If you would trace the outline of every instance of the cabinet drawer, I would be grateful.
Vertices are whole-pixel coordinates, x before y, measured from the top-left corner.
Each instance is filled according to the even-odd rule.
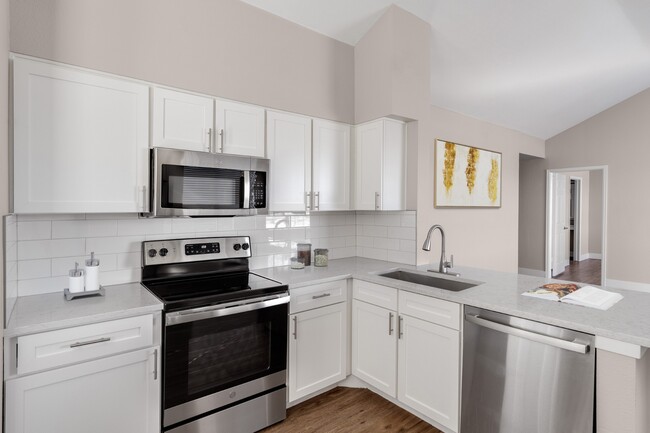
[[[456,330],[460,329],[461,308],[460,304],[405,291],[399,291],[399,310],[400,314],[404,314],[447,327]]]
[[[353,291],[353,297],[356,299],[391,310],[397,310],[398,290],[393,288],[360,280],[354,280]]]
[[[338,281],[312,285],[290,290],[291,301],[290,302],[290,314],[292,314],[312,309],[345,301],[346,297],[347,280],[340,280]]]
[[[153,345],[153,315],[145,315],[106,322],[18,337],[17,342],[17,374],[23,374],[119,353]]]

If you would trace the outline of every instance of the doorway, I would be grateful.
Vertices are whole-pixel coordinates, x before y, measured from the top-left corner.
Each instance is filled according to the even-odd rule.
[[[546,248],[545,277],[599,285],[606,280],[606,234],[607,166],[547,169],[546,226]]]

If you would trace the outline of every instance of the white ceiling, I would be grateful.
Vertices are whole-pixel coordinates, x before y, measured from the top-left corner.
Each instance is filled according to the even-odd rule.
[[[396,0],[242,0],[247,3],[348,44],[355,45],[372,26],[390,4],[396,4],[430,23],[432,29],[431,58],[431,104],[546,139],[643,90],[650,87],[650,0]]]

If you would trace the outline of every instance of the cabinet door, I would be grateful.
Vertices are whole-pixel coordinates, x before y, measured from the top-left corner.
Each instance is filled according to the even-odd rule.
[[[216,100],[216,138],[218,141],[217,151],[229,154],[246,155],[263,158],[265,155],[265,108],[246,104],[223,100]]]
[[[347,350],[347,313],[346,302],[299,313],[291,316],[291,330],[289,349],[289,401],[293,401],[343,380],[346,376]]]
[[[459,400],[459,390],[460,382],[459,375],[460,353],[459,345],[460,335],[457,331],[408,316],[400,315],[402,335],[399,340],[399,348],[398,399],[409,406],[454,431],[458,430]]]
[[[214,100],[210,98],[162,88],[153,88],[152,142],[154,147],[161,147],[186,150],[208,152],[212,151],[214,118]]]
[[[270,160],[270,211],[305,211],[312,199],[306,195],[311,192],[311,118],[279,112],[267,111],[267,156]]]
[[[315,210],[330,211],[350,209],[350,125],[317,119],[313,120],[313,154],[312,158],[313,180],[313,191],[315,203]]]
[[[14,111],[14,213],[52,213],[141,212],[148,211],[147,189],[148,181],[149,88],[145,85],[75,68],[16,57],[13,61]]]
[[[392,311],[353,299],[352,323],[352,373],[359,378],[383,392],[396,398],[397,371],[396,314]]]
[[[383,125],[383,121],[377,121],[361,125],[355,128],[355,209],[360,210],[381,210],[381,173],[383,157],[382,152],[384,146]]]
[[[381,196],[379,201],[382,210],[405,210],[406,160],[406,128],[403,122],[390,119],[383,120],[384,126],[382,181]]]
[[[160,429],[160,401],[159,348],[155,347],[101,359],[6,381],[6,433],[33,433],[54,432],[77,433],[158,433]]]

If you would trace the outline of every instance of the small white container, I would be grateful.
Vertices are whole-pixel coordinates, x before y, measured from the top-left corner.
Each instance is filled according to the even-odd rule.
[[[94,252],[91,252],[91,258],[85,261],[85,291],[96,291],[100,289],[99,280],[99,260],[94,258]]]
[[[75,263],[75,269],[71,269],[69,272],[69,291],[72,293],[78,293],[84,291],[84,271],[78,268],[78,263]]]

